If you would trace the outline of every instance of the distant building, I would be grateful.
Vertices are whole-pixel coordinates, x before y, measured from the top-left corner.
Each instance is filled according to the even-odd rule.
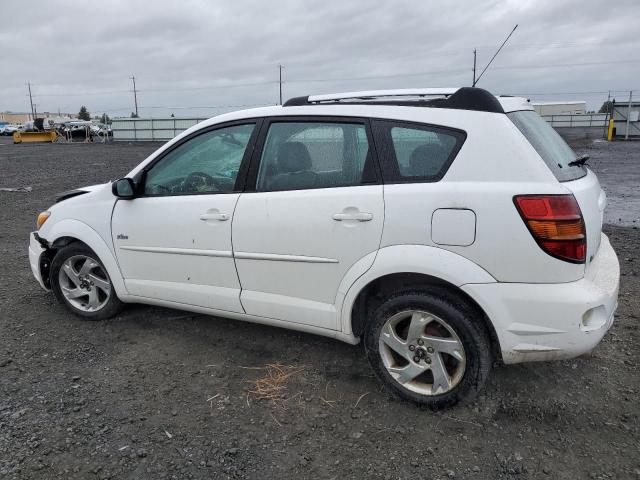
[[[542,116],[555,115],[579,115],[586,114],[586,101],[555,101],[553,102],[533,102],[531,103],[537,113]]]
[[[3,112],[0,112],[0,121],[7,123],[14,124],[22,124],[32,119],[30,113]]]
[[[23,124],[33,119],[31,113],[13,112],[6,112],[0,112],[0,122],[4,123],[15,124]],[[70,119],[77,118],[77,114],[66,113],[50,112],[37,112],[36,116],[39,118],[45,118],[50,119],[63,118]]]
[[[627,132],[627,116],[629,121],[629,127],[628,136],[636,137],[640,136],[640,102],[634,101],[631,104],[631,109],[629,109],[629,102],[622,100],[620,101],[616,101],[613,112],[613,117],[615,129],[615,135],[619,137],[621,136],[625,136]]]

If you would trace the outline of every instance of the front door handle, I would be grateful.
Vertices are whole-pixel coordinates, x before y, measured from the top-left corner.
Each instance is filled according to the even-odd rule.
[[[205,213],[200,215],[200,220],[205,221],[212,220],[225,221],[229,220],[229,215],[228,215],[224,213]]]
[[[363,212],[359,212],[345,213],[337,213],[332,216],[333,219],[337,221],[354,220],[361,222],[371,221],[373,219],[373,215],[371,213]]]

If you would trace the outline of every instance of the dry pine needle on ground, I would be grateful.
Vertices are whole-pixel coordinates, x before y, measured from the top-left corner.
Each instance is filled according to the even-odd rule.
[[[304,371],[305,366],[287,365],[283,365],[279,363],[268,364],[259,369],[265,372],[263,376],[257,379],[247,381],[254,387],[247,393],[259,399],[265,399],[277,402],[283,402],[287,400],[288,384],[292,377]]]

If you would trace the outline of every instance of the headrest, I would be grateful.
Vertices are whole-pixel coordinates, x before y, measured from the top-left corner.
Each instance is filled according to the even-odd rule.
[[[277,162],[279,173],[292,173],[312,169],[312,161],[306,146],[300,142],[285,142],[279,146]]]
[[[414,176],[419,176],[432,175],[436,172],[431,171],[435,165],[438,165],[444,152],[441,146],[437,144],[432,143],[430,144],[425,144],[415,148],[410,156],[410,167]]]

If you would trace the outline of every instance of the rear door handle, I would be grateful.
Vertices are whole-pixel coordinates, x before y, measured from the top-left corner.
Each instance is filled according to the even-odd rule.
[[[363,212],[355,212],[351,213],[337,213],[332,216],[333,219],[337,221],[354,220],[361,222],[370,221],[373,219],[373,215],[371,213]]]
[[[199,216],[200,220],[205,221],[212,220],[225,221],[229,220],[229,215],[228,215],[224,213],[206,213]]]

